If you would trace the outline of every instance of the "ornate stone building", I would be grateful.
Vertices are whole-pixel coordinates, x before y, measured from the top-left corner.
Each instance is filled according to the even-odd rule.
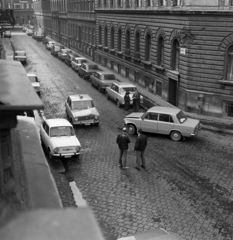
[[[44,14],[42,9],[42,17],[46,16],[46,25],[51,31],[49,35],[56,40],[69,47],[92,57],[99,63],[111,69],[143,87],[160,98],[186,111],[224,117],[233,117],[233,69],[232,65],[233,47],[233,0],[227,0],[105,0],[56,0],[51,0],[51,13]],[[41,2],[50,2],[46,0]]]

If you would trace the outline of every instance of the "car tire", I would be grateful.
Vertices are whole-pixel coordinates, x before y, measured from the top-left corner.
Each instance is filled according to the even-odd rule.
[[[106,93],[106,96],[107,100],[110,100],[110,97],[108,93]]]
[[[135,125],[131,124],[127,125],[127,130],[130,135],[132,135],[136,134],[137,129],[136,129]]]
[[[172,131],[170,134],[170,138],[174,141],[180,141],[182,138],[182,134],[178,131]]]
[[[117,98],[116,104],[119,109],[121,106],[121,104],[119,100]]]

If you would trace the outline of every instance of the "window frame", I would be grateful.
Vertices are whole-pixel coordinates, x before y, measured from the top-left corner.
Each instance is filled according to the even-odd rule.
[[[122,30],[120,27],[118,30],[118,44],[117,48],[118,46],[118,51],[120,51],[121,53],[122,49]]]
[[[109,27],[105,26],[104,31],[104,43],[105,47],[108,47],[108,28]]]
[[[158,55],[157,53],[157,65],[160,66],[164,66],[164,40],[163,36],[160,35],[158,38],[157,51]]]
[[[152,38],[150,33],[147,33],[145,39],[145,61],[151,61],[151,55],[152,41],[151,43]]]
[[[172,43],[172,48],[171,61],[172,61],[171,65],[171,69],[177,71],[179,71],[179,67],[180,55],[180,45],[178,39],[174,39]]]

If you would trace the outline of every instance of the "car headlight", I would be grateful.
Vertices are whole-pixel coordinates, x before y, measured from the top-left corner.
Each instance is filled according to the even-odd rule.
[[[78,121],[78,117],[73,118],[76,120],[74,121]]]
[[[59,152],[59,148],[54,148],[53,151],[55,154]]]
[[[81,150],[81,146],[77,146],[76,149],[77,153],[78,152]]]
[[[95,115],[94,119],[95,117],[95,120],[97,120],[99,119],[99,115]]]

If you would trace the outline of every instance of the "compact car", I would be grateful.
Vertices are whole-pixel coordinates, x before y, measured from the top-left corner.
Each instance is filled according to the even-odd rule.
[[[6,38],[11,38],[11,31],[5,31],[4,36]]]
[[[79,55],[73,52],[69,52],[69,54],[68,52],[65,58],[65,64],[71,67],[71,63],[75,58],[79,57]]]
[[[34,73],[28,73],[27,75],[33,87],[38,94],[39,96],[40,94],[40,82],[36,74]]]
[[[51,50],[52,46],[56,44],[55,43],[54,41],[48,41],[45,45],[45,46],[47,50]]]
[[[72,125],[65,119],[61,118],[58,118],[54,119],[43,119],[43,121],[40,127],[40,134],[42,143],[45,148],[48,152],[49,158],[52,159],[52,158],[57,157],[70,158],[75,156],[77,157],[80,155],[81,145],[75,134],[75,132]]]
[[[57,45],[53,45],[51,49],[51,55],[55,56],[56,58],[58,55],[58,53],[60,50],[66,48],[63,46]]]
[[[72,95],[67,98],[65,105],[68,120],[74,125],[94,125],[98,126],[99,124],[99,113],[96,108],[93,100],[89,95],[85,94],[81,94],[77,95]]]
[[[80,76],[84,79],[89,80],[91,75],[98,71],[102,71],[97,64],[91,63],[82,63],[82,64],[78,70],[78,72],[79,76]]]
[[[28,36],[32,36],[33,34],[33,30],[29,29],[28,30],[27,28],[26,33]]]
[[[131,98],[130,104],[133,104],[133,100],[132,99],[133,95],[137,89],[138,88],[134,85],[130,83],[126,82],[116,82],[111,84],[111,86],[106,88],[106,96],[109,101],[111,99],[115,101],[117,106],[120,107],[125,104],[124,101],[124,97],[126,92],[129,92],[130,100]],[[140,96],[140,104],[144,103],[143,102],[143,96]]]
[[[111,84],[117,80],[115,75],[110,72],[107,72],[103,71],[105,72],[97,72],[91,75],[90,79],[91,83],[91,85],[97,87],[97,88],[99,91],[100,92],[105,92],[106,87],[113,85]]]
[[[71,66],[73,70],[78,71],[78,70],[80,67],[82,63],[88,63],[88,62],[85,58],[81,57],[78,57],[74,58],[71,62]]]
[[[124,118],[124,123],[127,128],[129,134],[134,134],[140,129],[145,132],[148,132],[161,134],[170,135],[170,138],[175,141],[180,141],[184,137],[191,137],[197,135],[201,128],[200,120],[193,119],[186,116],[183,111],[177,108],[155,106],[149,109],[145,113],[139,112],[135,112],[128,115]]]
[[[13,58],[15,61],[19,61],[24,64],[28,63],[27,62],[27,60],[26,51],[22,50],[17,50],[13,52],[15,53],[14,54]]]
[[[58,59],[63,60],[61,61],[65,61],[66,56],[68,53],[72,53],[72,51],[70,49],[64,48],[60,50],[57,55]]]
[[[165,230],[161,228],[156,228],[151,230],[139,233],[136,233],[132,235],[116,239],[119,240],[182,240],[179,236],[172,233],[169,233]]]

